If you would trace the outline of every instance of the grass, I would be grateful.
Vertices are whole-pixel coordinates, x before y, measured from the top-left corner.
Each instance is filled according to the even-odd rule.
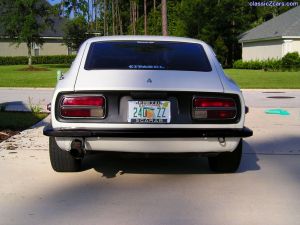
[[[241,88],[256,89],[280,89],[278,88],[285,89],[300,89],[300,72],[273,72],[258,70],[251,70],[229,69],[225,69],[225,73],[235,81]]]
[[[46,117],[49,114],[45,113],[40,113],[34,114],[30,112],[0,112],[0,130],[6,130],[4,129],[15,130],[22,130],[30,127]]]
[[[268,72],[260,70],[251,70],[229,69],[224,70],[232,79],[236,81],[241,88],[257,89],[277,89],[281,88],[292,89],[300,89],[300,72]],[[56,73],[58,69],[64,72],[69,69],[69,65],[53,64],[55,65],[35,65],[38,67],[44,68],[50,71],[19,71],[27,67],[24,65],[0,66],[0,87],[54,87],[56,83]]]
[[[0,66],[0,87],[54,87],[56,83],[56,73],[58,69],[64,72],[68,70],[69,65],[52,64],[54,65],[34,65],[34,66],[47,69],[50,71],[20,71],[28,66],[22,65]]]

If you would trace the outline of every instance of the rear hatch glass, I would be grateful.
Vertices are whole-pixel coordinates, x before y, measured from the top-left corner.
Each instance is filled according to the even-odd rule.
[[[84,68],[87,70],[124,70],[128,69],[135,70],[168,70],[191,71],[195,71],[208,72],[212,70],[211,66],[202,45],[193,43],[171,42],[159,41],[161,42],[143,41],[113,41],[109,42],[93,42],[90,46]]]

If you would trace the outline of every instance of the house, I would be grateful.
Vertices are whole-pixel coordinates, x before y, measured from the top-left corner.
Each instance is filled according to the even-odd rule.
[[[67,46],[63,45],[63,33],[62,29],[63,23],[63,18],[54,18],[53,29],[49,28],[44,31],[41,36],[44,40],[44,45],[40,46],[34,44],[32,47],[32,53],[34,56],[45,55],[67,55],[73,53]],[[27,52],[28,52],[26,44],[22,43],[18,46],[12,42],[12,40],[6,36],[1,31],[1,26],[0,29],[0,56],[27,56]]]
[[[285,55],[290,52],[300,52],[300,6],[298,6],[258,26],[246,32],[241,35],[239,41],[242,45],[242,59],[245,61],[258,59],[259,60],[272,59],[270,58],[279,59]]]

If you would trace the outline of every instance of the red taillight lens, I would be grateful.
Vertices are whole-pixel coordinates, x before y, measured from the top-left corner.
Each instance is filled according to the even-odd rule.
[[[194,98],[193,102],[193,106],[196,107],[235,107],[235,103],[234,100],[230,99],[226,99],[210,98],[202,98],[198,97],[200,98]]]
[[[60,106],[60,115],[65,118],[97,118],[104,118],[105,108],[105,100],[104,96],[64,96],[62,99]]]
[[[105,101],[104,97],[100,96],[86,96],[82,97],[64,97],[62,103],[63,106],[99,106],[103,107],[105,102]]]
[[[204,120],[209,119],[216,120],[229,119],[233,119],[235,118],[237,114],[237,110],[235,101],[233,99],[225,98],[215,98],[211,97],[209,98],[201,97],[197,97],[193,99],[193,102],[192,115],[194,119],[200,119]]]

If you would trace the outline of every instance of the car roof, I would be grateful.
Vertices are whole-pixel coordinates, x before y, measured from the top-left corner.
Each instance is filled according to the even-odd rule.
[[[192,43],[196,43],[204,45],[206,45],[206,43],[202,41],[196,39],[180,37],[168,36],[149,36],[145,35],[141,36],[137,35],[132,36],[128,35],[121,35],[119,36],[110,36],[94,37],[87,40],[88,42],[92,43],[92,42],[111,41],[162,41],[179,42]]]

